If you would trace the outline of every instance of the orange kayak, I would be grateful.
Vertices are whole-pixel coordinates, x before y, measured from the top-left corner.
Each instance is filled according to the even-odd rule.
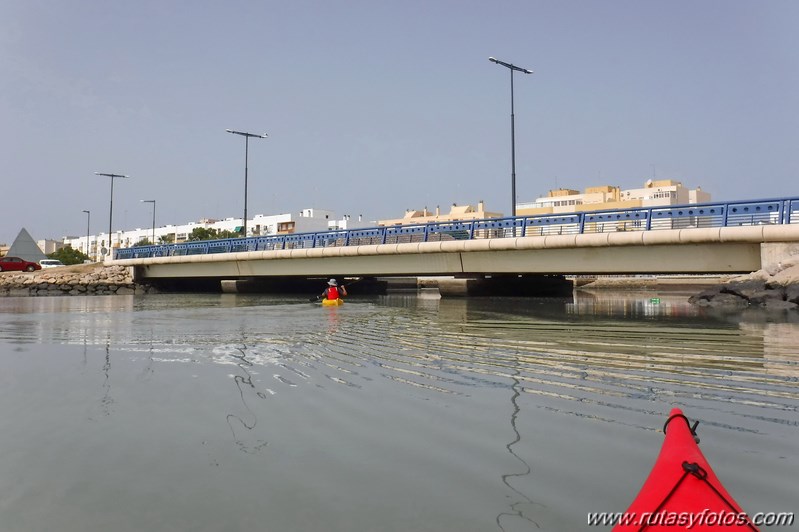
[[[632,531],[647,532],[689,529],[693,531],[721,531],[758,530],[747,515],[722,485],[699,448],[696,433],[697,422],[692,426],[680,409],[674,407],[664,427],[665,438],[659,455],[649,475],[632,504],[614,528],[613,532]]]

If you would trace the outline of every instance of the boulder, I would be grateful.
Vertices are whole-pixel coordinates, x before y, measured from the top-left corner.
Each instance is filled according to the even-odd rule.
[[[766,289],[753,294],[748,297],[749,304],[753,306],[767,306],[768,303],[776,301],[784,301],[784,291],[781,287],[776,289]]]
[[[723,287],[723,285],[719,285],[714,287],[709,288],[703,291],[698,294],[694,295],[689,298],[689,302],[693,304],[698,304],[704,306],[702,302],[706,303],[720,294]]]
[[[799,284],[793,284],[785,287],[785,300],[794,303],[799,304]]]
[[[799,306],[795,303],[787,301],[772,299],[770,299],[765,301],[764,307],[768,310],[790,310],[795,309]]]
[[[793,256],[768,269],[762,269],[747,275],[736,277],[727,283],[706,290],[689,298],[689,302],[701,306],[724,307],[732,307],[749,305],[765,308],[771,310],[783,310],[795,308],[799,308],[799,256]]]
[[[757,279],[747,281],[730,283],[721,287],[721,292],[735,295],[743,298],[748,299],[754,295],[762,293],[766,288],[766,283],[767,282]]]
[[[727,308],[742,308],[746,307],[750,304],[747,299],[730,293],[720,293],[708,300],[705,306],[708,306],[716,308],[720,307]]]

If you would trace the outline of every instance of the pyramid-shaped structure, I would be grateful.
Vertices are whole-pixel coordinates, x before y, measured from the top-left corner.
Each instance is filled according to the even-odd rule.
[[[41,250],[26,229],[22,228],[8,251],[7,256],[12,256],[19,257],[27,261],[36,262],[48,258]]]

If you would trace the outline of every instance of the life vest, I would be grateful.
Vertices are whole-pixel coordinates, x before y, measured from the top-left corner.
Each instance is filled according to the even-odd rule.
[[[338,288],[335,286],[329,286],[327,290],[327,297],[330,301],[331,300],[339,299],[339,295]]]

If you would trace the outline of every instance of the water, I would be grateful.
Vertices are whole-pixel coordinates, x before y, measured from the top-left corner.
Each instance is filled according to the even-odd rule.
[[[794,511],[799,490],[799,353],[799,322],[795,313],[711,315],[667,294],[583,295],[573,300],[481,299],[443,300],[426,293],[349,300],[343,307],[321,308],[302,299],[282,296],[196,295],[24,298],[0,298],[0,531],[395,531],[586,530],[587,512],[624,510],[642,484],[662,443],[661,427],[672,405],[699,420],[703,451],[730,491],[748,512]]]

